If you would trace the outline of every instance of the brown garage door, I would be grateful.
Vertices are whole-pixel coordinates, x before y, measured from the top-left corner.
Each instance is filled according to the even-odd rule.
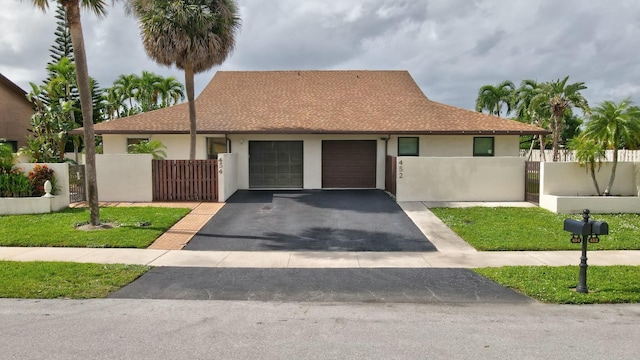
[[[326,140],[322,142],[322,188],[376,188],[376,162],[377,148],[375,140],[363,140],[365,141],[352,140],[346,141]]]

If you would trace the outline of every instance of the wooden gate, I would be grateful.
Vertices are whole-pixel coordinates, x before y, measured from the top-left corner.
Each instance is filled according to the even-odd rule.
[[[525,164],[525,200],[532,203],[539,204],[540,180],[540,162],[531,162],[527,161]]]
[[[153,188],[153,201],[217,201],[217,160],[152,160]]]
[[[397,167],[396,157],[392,156],[386,156],[385,177],[385,190],[394,195],[396,195],[396,165]]]
[[[81,202],[86,201],[86,194],[85,171],[85,165],[79,165],[69,164],[69,189],[70,203]]]

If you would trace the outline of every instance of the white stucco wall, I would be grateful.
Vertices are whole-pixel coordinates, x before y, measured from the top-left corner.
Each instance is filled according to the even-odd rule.
[[[24,214],[47,213],[53,211],[58,211],[68,207],[70,202],[69,195],[69,175],[67,163],[49,163],[45,164],[23,163],[19,163],[15,166],[23,170],[21,171],[27,174],[33,169],[35,165],[45,165],[54,171],[54,175],[56,182],[56,195],[50,198],[4,198],[0,199],[0,215],[11,214]]]
[[[153,197],[152,180],[152,156],[148,154],[109,155],[99,154],[96,157],[96,171],[99,201],[145,202],[151,202]]]
[[[572,162],[541,162],[541,170],[540,195],[547,195],[578,196],[588,196],[597,195],[591,177],[584,167],[580,167],[578,163]],[[640,196],[640,187],[638,183],[637,175],[639,163],[619,162],[617,167],[615,180],[612,190],[612,195],[633,196]],[[601,191],[605,190],[609,180],[612,166],[611,162],[602,163],[600,170],[595,174]]]
[[[116,135],[103,135],[103,154],[107,155],[122,154],[127,154],[127,139],[132,138],[142,138],[159,141],[166,147],[165,151],[167,155],[166,160],[180,160],[189,159],[189,135],[161,134],[137,135],[130,134],[126,135],[114,134]],[[196,136],[196,159],[207,159],[206,138],[211,137],[219,137],[224,138],[224,135],[214,134],[207,134]]]
[[[473,155],[473,138],[478,136],[482,137],[486,137],[491,135],[422,135],[417,137],[419,138],[419,156],[438,157],[465,157]],[[510,156],[519,156],[519,136],[515,135],[499,135],[494,137],[494,146],[495,156],[499,157]],[[397,156],[398,136],[392,135],[389,140],[388,145],[388,155]],[[406,137],[416,137],[411,135],[406,135]]]
[[[237,154],[233,153],[218,154],[218,201],[223,202],[225,201],[238,190],[237,173]]]
[[[396,197],[398,201],[524,201],[524,159],[513,157],[459,157],[398,157]]]
[[[285,134],[281,135],[261,134],[230,134],[231,153],[237,153],[237,188],[242,189],[249,189],[249,169],[248,142],[252,140],[283,141],[290,141],[299,140],[303,141],[303,189],[320,189],[322,185],[321,163],[322,155],[322,140],[376,140],[378,148],[376,179],[376,188],[384,189],[385,155],[397,155],[397,135],[379,135],[381,134],[361,135]],[[423,135],[419,137],[420,156],[433,157],[472,157],[474,135]],[[155,134],[136,136],[160,141],[166,146],[167,159],[188,159],[189,135],[177,135]],[[519,153],[519,136],[495,136],[495,151],[496,157],[517,157]],[[104,154],[127,154],[127,138],[134,138],[136,135],[103,135]],[[206,137],[223,137],[223,135],[198,135],[197,146],[197,159],[206,159]],[[389,137],[388,141],[382,140]]]
[[[620,162],[617,167],[615,180],[612,190],[612,196],[608,197],[597,196],[591,177],[584,168],[573,162],[542,162],[540,178],[540,207],[556,213],[580,213],[584,209],[590,209],[592,213],[640,213],[640,163]],[[606,161],[595,175],[601,192],[605,190],[611,173],[612,163]]]

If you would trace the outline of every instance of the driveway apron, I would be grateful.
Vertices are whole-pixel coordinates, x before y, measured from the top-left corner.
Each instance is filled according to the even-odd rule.
[[[184,249],[189,250],[230,251],[344,251],[413,252],[436,251],[435,248],[395,202],[383,191],[375,190],[251,191],[241,190],[235,193],[221,210],[194,236]]]
[[[139,279],[111,295],[111,298],[215,300],[279,301],[284,302],[357,302],[397,303],[531,303],[533,300],[510,289],[501,286],[467,269],[441,269],[435,268],[413,269],[287,269],[160,267],[151,270]]]

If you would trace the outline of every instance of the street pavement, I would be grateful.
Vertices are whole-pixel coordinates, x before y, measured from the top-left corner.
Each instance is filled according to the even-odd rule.
[[[521,304],[415,304],[274,302],[104,299],[97,300],[22,300],[0,299],[0,357],[4,359],[238,359],[569,359],[637,359],[640,352],[640,305],[604,305],[574,306],[533,303]]]

